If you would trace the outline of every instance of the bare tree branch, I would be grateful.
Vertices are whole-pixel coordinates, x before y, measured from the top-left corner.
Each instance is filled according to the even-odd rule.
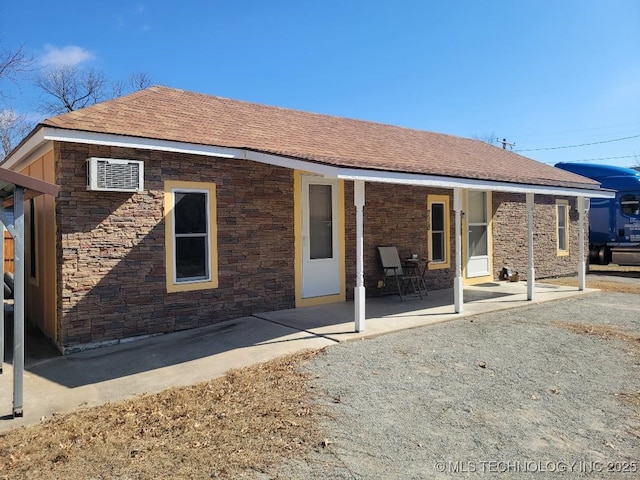
[[[481,141],[490,145],[497,145],[499,141],[498,142],[497,136],[494,131],[490,133],[486,133],[481,135],[475,135],[471,138]]]
[[[23,47],[21,47],[14,51],[6,50],[0,51],[0,80],[7,78],[13,78],[13,74],[28,71],[34,61],[24,52]]]
[[[152,82],[151,77],[145,72],[135,72],[130,75],[129,80],[130,86],[132,87],[133,91],[137,91],[142,90],[151,86]]]
[[[16,50],[0,50],[0,83],[4,80],[10,80],[19,87],[17,75],[18,74],[26,72],[30,70],[33,64],[33,58],[25,52],[22,46]],[[0,98],[6,98],[5,91],[4,93],[0,87]]]
[[[45,94],[46,99],[42,101],[41,108],[45,113],[55,115],[80,109],[102,101],[121,96],[127,93],[148,87],[151,83],[149,75],[142,72],[138,72],[131,75],[128,82],[122,81],[114,82],[109,84],[101,71],[93,69],[83,70],[75,66],[62,66],[46,70],[35,78],[34,84]]]
[[[16,144],[30,131],[32,127],[24,115],[20,115],[10,108],[6,110],[0,111],[0,160],[10,153]]]
[[[59,114],[74,111],[94,104],[106,99],[105,88],[107,83],[103,73],[94,69],[81,70],[74,66],[61,66],[54,69],[50,69],[37,76],[34,84],[54,100],[43,101],[41,107],[47,114]]]
[[[112,98],[116,98],[127,94],[148,88],[152,83],[151,78],[146,72],[134,72],[129,77],[127,82],[122,80],[115,82],[113,82],[111,86],[112,94]]]
[[[122,96],[126,94],[127,89],[126,84],[126,82],[122,80],[118,80],[118,81],[112,83],[111,86],[111,97],[113,98],[117,98]]]

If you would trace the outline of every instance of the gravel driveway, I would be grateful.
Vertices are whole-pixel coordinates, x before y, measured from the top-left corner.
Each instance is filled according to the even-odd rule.
[[[308,365],[319,402],[327,409],[325,428],[328,445],[309,459],[286,466],[275,478],[292,479],[414,479],[437,478],[640,478],[640,303],[636,294],[599,293],[471,318],[330,347]]]

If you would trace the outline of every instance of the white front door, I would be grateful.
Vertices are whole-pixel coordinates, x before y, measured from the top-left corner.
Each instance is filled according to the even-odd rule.
[[[488,194],[484,191],[477,191],[469,190],[467,193],[467,206],[466,210],[467,230],[467,263],[466,274],[467,278],[486,276],[490,274],[489,241],[489,225]]]
[[[302,175],[301,187],[302,213],[302,298],[309,298],[339,294],[341,290],[340,265],[340,229],[339,224],[338,181],[325,179],[321,177],[308,175]]]

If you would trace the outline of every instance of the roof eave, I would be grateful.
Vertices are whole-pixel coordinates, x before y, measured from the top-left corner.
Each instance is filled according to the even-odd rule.
[[[595,183],[592,188],[580,185],[572,186],[558,186],[496,181],[412,173],[339,167],[260,152],[245,150],[246,154],[244,158],[258,162],[298,169],[331,177],[350,181],[361,180],[367,182],[387,183],[442,188],[455,188],[499,191],[511,193],[531,193],[545,195],[574,196],[581,196],[593,198],[614,198],[616,192],[602,189]]]
[[[350,180],[448,188],[478,189],[519,193],[527,193],[572,196],[582,196],[594,198],[613,198],[615,193],[599,188],[596,184],[593,189],[585,186],[554,186],[463,178],[415,173],[410,173],[342,167],[328,164],[319,160],[314,161],[252,150],[246,148],[196,144],[177,141],[63,129],[40,124],[33,133],[2,163],[3,167],[12,168],[45,147],[47,143],[53,141],[102,145],[219,157],[251,160],[257,162],[315,173],[328,177]]]
[[[530,193],[542,195],[569,196],[576,197],[580,196],[594,198],[615,198],[615,191],[598,188],[589,188],[578,186],[559,186],[506,182],[476,179],[393,172],[385,172],[365,170],[353,170],[342,169],[336,177],[344,180],[389,183],[404,185],[425,186],[444,188],[458,188],[472,190],[487,190],[511,193]]]
[[[32,158],[51,149],[51,143],[47,137],[47,131],[50,127],[45,127],[40,124],[33,129],[28,136],[24,138],[18,146],[6,157],[0,162],[0,166],[5,168],[14,170],[30,158]]]

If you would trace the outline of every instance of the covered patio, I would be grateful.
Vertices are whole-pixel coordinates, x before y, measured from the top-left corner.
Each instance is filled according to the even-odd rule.
[[[356,235],[355,248],[356,269],[352,318],[355,332],[361,333],[370,327],[367,319],[371,317],[367,311],[371,303],[367,296],[365,285],[365,273],[366,267],[364,257],[365,236],[364,231],[364,210],[366,203],[366,185],[380,183],[401,186],[432,187],[444,188],[452,191],[453,235],[453,250],[455,254],[451,264],[455,274],[451,291],[443,295],[447,303],[453,303],[453,314],[461,314],[465,312],[466,299],[464,293],[466,289],[463,273],[463,237],[469,230],[463,228],[463,218],[466,212],[462,196],[471,192],[501,192],[518,194],[525,196],[525,215],[519,221],[526,226],[526,251],[527,263],[526,286],[523,293],[525,302],[537,300],[536,276],[535,255],[536,251],[535,234],[536,197],[547,196],[575,197],[578,216],[578,260],[576,266],[578,277],[578,291],[586,290],[586,255],[585,246],[587,242],[588,215],[591,198],[609,198],[613,196],[613,192],[588,184],[566,185],[561,182],[546,184],[538,184],[529,179],[530,183],[499,180],[479,180],[471,178],[441,177],[401,173],[402,172],[354,171],[337,169],[332,172],[318,172],[327,176],[334,175],[339,179],[353,181],[354,185],[353,203],[355,208]],[[493,272],[493,266],[489,265],[489,272]]]
[[[536,283],[534,287],[535,301],[530,296],[531,283],[500,281],[464,287],[462,293],[465,307],[463,311],[458,312],[451,300],[454,294],[454,288],[432,291],[421,299],[415,295],[404,296],[404,302],[397,296],[387,296],[367,298],[366,321],[367,329],[362,331],[355,331],[353,327],[354,305],[353,301],[256,314],[252,316],[339,342],[344,342],[391,333],[398,331],[466,318],[472,318],[480,314],[534,305],[540,303],[565,299],[599,291],[584,287],[578,290],[574,287],[545,283]]]

